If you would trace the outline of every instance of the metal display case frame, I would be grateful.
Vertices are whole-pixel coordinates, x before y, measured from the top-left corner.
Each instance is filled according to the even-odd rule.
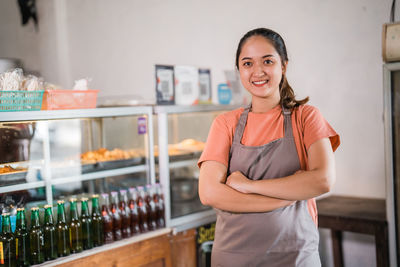
[[[48,204],[53,204],[53,198],[52,185],[58,185],[73,182],[92,180],[108,177],[147,171],[148,175],[149,183],[155,184],[155,165],[153,145],[154,136],[153,131],[153,110],[151,106],[141,106],[139,107],[119,107],[90,109],[70,110],[39,111],[15,112],[0,112],[0,123],[32,121],[44,121],[68,119],[92,119],[96,118],[100,120],[101,135],[105,134],[102,122],[103,118],[132,116],[139,115],[143,115],[147,116],[147,134],[144,145],[148,156],[145,163],[140,165],[124,167],[107,170],[103,170],[77,175],[53,179],[50,165],[51,161],[50,152],[50,139],[48,135],[44,138],[43,145],[43,161],[44,161],[42,173],[43,181],[31,182],[0,187],[0,194],[21,190],[33,189],[41,187],[44,187],[46,192],[46,200]]]
[[[396,203],[395,198],[400,196],[400,194],[396,196],[394,182],[394,176],[393,147],[392,109],[392,72],[396,71],[400,71],[400,62],[383,64],[383,98],[384,102],[383,104],[384,108],[383,117],[384,122],[385,156],[386,189],[386,210],[388,223],[389,239],[390,266],[397,266],[399,259],[397,258],[400,240],[396,241],[397,237],[396,230],[396,224],[399,228],[400,224],[399,220],[396,222]]]

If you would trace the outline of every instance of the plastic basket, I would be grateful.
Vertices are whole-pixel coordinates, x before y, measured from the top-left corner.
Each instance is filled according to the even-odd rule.
[[[96,108],[97,95],[99,90],[46,90],[43,96],[42,110],[50,110],[73,109],[83,109]]]
[[[26,111],[41,110],[43,94],[44,90],[38,91],[0,91],[0,112],[15,111]]]

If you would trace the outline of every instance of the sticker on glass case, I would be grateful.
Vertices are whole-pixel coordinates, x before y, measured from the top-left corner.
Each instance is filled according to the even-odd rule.
[[[145,117],[139,117],[138,120],[138,134],[146,134],[147,132],[147,122]]]

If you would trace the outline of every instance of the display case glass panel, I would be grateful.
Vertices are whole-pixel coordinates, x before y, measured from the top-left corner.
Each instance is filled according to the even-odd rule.
[[[183,112],[174,113],[172,110],[167,116],[167,124],[168,148],[169,183],[170,203],[170,212],[171,220],[185,216],[212,209],[211,207],[202,205],[199,198],[198,191],[198,184],[199,170],[197,162],[204,148],[211,125],[216,116],[217,116],[225,111],[211,111]],[[156,142],[155,155],[158,156],[161,150]],[[155,135],[163,134],[162,129],[155,129]],[[159,160],[156,156],[156,163]]]

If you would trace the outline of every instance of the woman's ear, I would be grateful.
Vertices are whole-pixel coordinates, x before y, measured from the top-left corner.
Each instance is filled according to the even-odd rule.
[[[288,61],[284,61],[286,62],[283,62],[282,67],[282,74],[285,74],[286,73]]]

